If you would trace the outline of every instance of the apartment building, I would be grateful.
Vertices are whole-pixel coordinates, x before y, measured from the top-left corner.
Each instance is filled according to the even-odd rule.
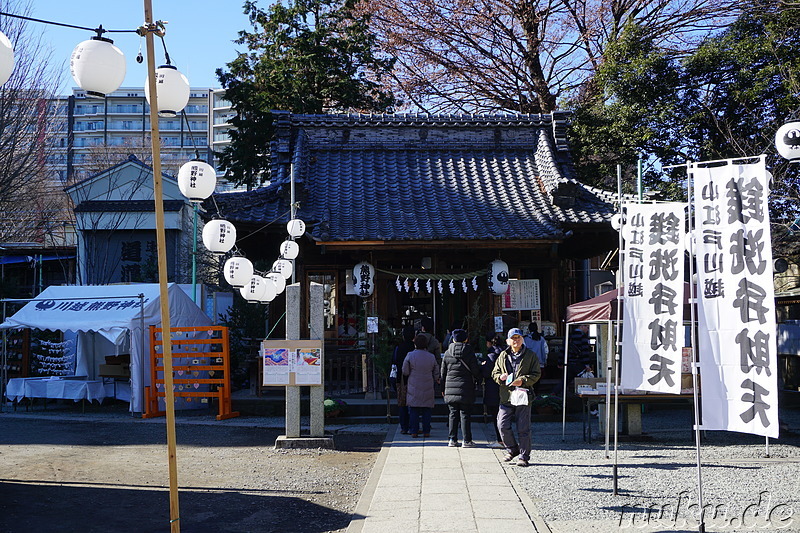
[[[70,96],[53,98],[51,106],[51,138],[47,161],[53,173],[53,179],[63,184],[76,183],[108,168],[133,155],[146,164],[151,164],[150,129],[150,111],[143,88],[127,88],[123,87],[103,98],[90,97],[81,89],[74,89]],[[211,157],[211,101],[213,90],[206,88],[192,88],[190,94],[190,99],[183,113],[173,118],[159,118],[161,140],[161,159],[163,172],[175,175],[182,164],[198,155],[209,161]]]

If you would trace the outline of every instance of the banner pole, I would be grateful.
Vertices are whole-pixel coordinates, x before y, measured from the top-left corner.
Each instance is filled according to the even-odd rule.
[[[563,379],[562,413],[562,442],[566,441],[565,440],[566,411],[567,405],[566,406],[567,383],[567,375],[568,355],[570,331],[570,327],[571,323],[567,322],[565,332],[564,352]]]
[[[618,207],[620,216],[620,226],[618,240],[619,252],[617,282],[617,321],[615,335],[615,360],[614,399],[614,459],[612,471],[613,485],[613,494],[618,496],[618,442],[619,382],[621,358],[621,343],[620,339],[621,321],[621,308],[624,300],[623,296],[624,290],[624,259],[622,251],[623,247],[622,229],[623,225],[622,216],[622,182],[621,165],[617,164]],[[607,407],[609,406],[610,398],[610,390],[607,390]]]
[[[615,352],[614,344],[615,338],[615,329],[616,325],[609,317],[608,326],[608,339],[606,353],[606,392],[605,415],[605,458],[610,460],[610,398],[611,376],[613,371],[612,352]]]
[[[691,349],[693,393],[694,425],[695,435],[697,474],[698,500],[700,512],[698,527],[700,533],[705,533],[703,505],[703,496],[700,445],[700,429],[701,425],[699,403],[698,372],[699,366],[697,354],[697,336],[696,332],[697,320],[696,314],[697,296],[697,283],[695,279],[696,271],[694,257],[696,245],[694,241],[694,215],[695,211],[693,190],[694,184],[694,173],[692,163],[687,161],[687,188],[689,213],[688,214],[690,242],[690,259],[689,263],[690,273],[690,293]]]

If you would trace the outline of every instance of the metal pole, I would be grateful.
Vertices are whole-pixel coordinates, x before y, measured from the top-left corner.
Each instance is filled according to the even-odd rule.
[[[643,181],[642,183],[643,177],[642,175],[643,171],[643,163],[642,158],[640,153],[637,163],[637,184],[638,202],[641,203],[643,202]]]
[[[164,219],[163,190],[160,149],[161,148],[158,117],[156,74],[155,70],[154,33],[161,31],[154,23],[151,0],[144,0],[145,33],[150,104],[151,145],[152,153],[158,268],[163,348],[164,375],[169,476],[170,510],[170,529],[172,533],[178,533],[180,529],[180,518],[178,492],[178,474],[177,469],[173,371],[167,272],[166,241]]]
[[[687,188],[689,212],[688,211],[690,241],[691,245],[689,266],[690,270],[690,291],[691,345],[692,363],[691,367],[693,384],[693,404],[695,425],[694,426],[695,433],[697,476],[698,500],[700,512],[698,530],[701,533],[705,532],[703,505],[703,496],[700,449],[700,429],[701,425],[699,403],[698,376],[699,364],[697,354],[696,314],[697,294],[695,278],[695,244],[693,240],[694,234],[694,197],[693,193],[694,181],[694,169],[690,162],[687,162]]]
[[[296,215],[295,196],[295,167],[293,161],[290,164],[290,219],[294,220]],[[296,259],[291,259],[292,267],[292,272],[291,281],[293,285],[296,281]]]
[[[6,400],[5,396],[7,380],[7,367],[8,363],[7,348],[7,329],[3,329],[2,334],[2,342],[3,346],[2,355],[2,366],[0,369],[0,412],[3,411]],[[2,321],[5,322],[7,307],[6,301],[3,301]]]
[[[198,206],[198,202],[193,202],[193,236],[192,259],[192,295],[193,301],[197,304],[197,252],[197,240]]]
[[[610,458],[610,405],[611,375],[613,371],[612,356],[612,350],[615,354],[614,342],[616,338],[614,327],[614,323],[609,317],[608,326],[608,338],[606,356],[607,365],[606,372],[606,392],[605,415],[605,455],[606,459]],[[619,268],[617,274],[619,276]],[[620,286],[618,281],[617,286]]]
[[[624,216],[622,205],[622,181],[621,166],[617,165],[618,202],[620,219],[620,228],[618,240],[619,254],[619,263],[617,279],[617,310],[616,317],[617,321],[615,333],[615,364],[614,395],[614,455],[612,472],[613,484],[613,494],[618,496],[618,431],[619,399],[618,401],[619,390],[621,359],[621,310],[624,300],[624,266],[622,229],[623,223],[622,216]],[[610,389],[607,393],[607,409],[610,401]]]
[[[562,442],[565,441],[566,410],[567,379],[568,356],[570,323],[567,323],[565,332],[564,353],[563,387],[562,406]]]

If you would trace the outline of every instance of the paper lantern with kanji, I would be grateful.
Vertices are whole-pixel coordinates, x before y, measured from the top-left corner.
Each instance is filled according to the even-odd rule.
[[[291,278],[293,271],[293,265],[291,261],[284,259],[279,259],[273,263],[273,270],[281,275],[286,279]]]
[[[264,278],[258,275],[254,275],[250,279],[247,284],[240,289],[241,296],[249,303],[260,303],[264,297],[267,290],[267,286],[264,282]]]
[[[223,270],[225,279],[233,288],[240,288],[244,286],[248,283],[254,272],[253,266],[250,260],[244,257],[236,256],[230,258],[225,262]]]
[[[203,244],[207,249],[213,253],[220,254],[226,253],[232,249],[236,240],[236,229],[230,222],[220,219],[216,219],[208,222],[204,227],[202,233]]]
[[[281,294],[285,290],[286,282],[284,277],[280,274],[276,272],[271,272],[263,276],[267,279],[270,279],[275,283],[276,287],[276,295]]]
[[[503,261],[498,259],[493,261],[489,265],[487,281],[490,291],[497,295],[501,295],[507,292],[509,284],[509,266]]]
[[[299,254],[299,246],[296,242],[291,240],[287,240],[282,243],[280,247],[280,253],[282,258],[290,260],[295,259]]]
[[[305,232],[305,224],[303,220],[297,219],[291,219],[287,224],[287,232],[291,237],[296,238],[302,236]]]
[[[277,293],[277,289],[276,285],[273,280],[267,277],[262,277],[263,282],[264,286],[264,290],[259,301],[262,303],[269,303],[276,297]]]
[[[162,65],[156,69],[155,75],[156,79],[156,93],[158,104],[158,115],[162,117],[174,117],[184,109],[188,102],[190,97],[190,84],[186,77],[172,65]],[[150,95],[149,76],[145,80],[145,97],[149,105],[151,99]]]
[[[361,262],[354,266],[352,276],[353,285],[357,294],[364,298],[371,296],[373,294],[375,287],[374,279],[375,273],[375,269],[369,262]]]
[[[114,45],[112,40],[101,37],[93,37],[92,39],[81,42],[74,48],[70,60],[70,70],[75,81],[85,91],[87,96],[102,98],[118,89],[124,80],[126,72],[126,65],[124,55],[121,50]]]
[[[216,173],[213,167],[205,161],[196,159],[183,164],[180,168],[178,174],[178,183],[181,193],[191,201],[196,202],[200,202],[208,198],[213,193],[216,186]]]

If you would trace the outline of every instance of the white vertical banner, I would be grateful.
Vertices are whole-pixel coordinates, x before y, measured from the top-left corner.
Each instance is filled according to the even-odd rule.
[[[620,385],[624,388],[679,394],[681,387],[681,352],[683,341],[684,234],[686,203],[661,203],[657,204],[629,204],[623,208],[625,213],[621,231],[624,240],[623,329],[621,378]]]
[[[698,349],[700,368],[703,429],[736,431],[778,438],[778,422],[777,350],[771,242],[767,199],[770,190],[763,155],[757,163],[740,165],[729,162],[723,166],[700,168],[695,163],[690,170],[694,177],[695,219],[694,235],[698,276]]]

